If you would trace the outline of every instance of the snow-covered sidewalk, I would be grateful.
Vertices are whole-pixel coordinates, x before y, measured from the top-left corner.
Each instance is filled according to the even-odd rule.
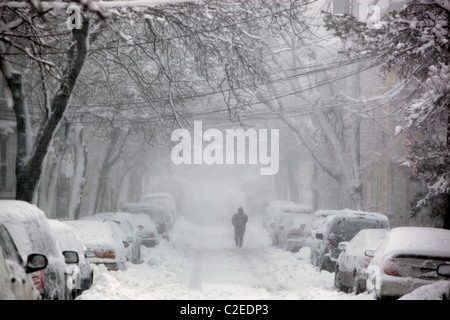
[[[266,231],[257,218],[251,219],[247,227],[243,248],[235,248],[232,225],[194,225],[180,217],[175,225],[169,242],[165,241],[153,249],[142,248],[144,263],[137,265],[129,264],[127,270],[111,272],[100,266],[95,266],[95,276],[94,285],[77,299],[191,299],[234,299],[238,300],[259,299],[373,299],[373,295],[365,294],[356,295],[337,292],[333,287],[334,274],[325,271],[321,273],[305,259],[305,255],[301,252],[295,254],[273,247]]]

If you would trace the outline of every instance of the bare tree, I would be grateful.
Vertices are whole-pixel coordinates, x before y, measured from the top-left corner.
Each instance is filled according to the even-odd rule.
[[[48,44],[41,39],[52,36],[54,32],[45,18],[45,13],[34,9],[27,8],[14,10],[7,7],[2,9],[2,32],[0,36],[0,68],[12,95],[13,108],[16,115],[17,129],[16,194],[17,199],[31,202],[42,171],[42,165],[54,135],[58,129],[69,104],[71,96],[87,55],[89,43],[88,39],[90,20],[84,17],[81,29],[73,29],[67,42],[67,51],[64,65],[59,66],[47,60],[41,58],[35,53],[44,50]],[[13,63],[20,66],[19,62],[10,58],[17,52],[26,56],[31,64],[37,65],[47,74],[54,73],[59,82],[59,87],[49,100],[46,110],[35,136],[32,138],[26,122],[29,117],[24,90],[23,72],[13,67]],[[27,141],[33,139],[32,148],[27,147]]]

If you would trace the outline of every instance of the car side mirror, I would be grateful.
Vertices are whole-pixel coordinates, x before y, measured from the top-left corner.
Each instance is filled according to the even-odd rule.
[[[129,247],[129,243],[127,241],[123,241],[123,244],[125,248],[128,248]]]
[[[439,265],[436,271],[438,275],[446,277],[450,277],[450,264],[442,264],[440,265]]]
[[[79,257],[77,252],[75,251],[64,251],[63,254],[65,258],[65,263],[68,264],[77,264],[79,261]]]
[[[345,242],[340,242],[338,245],[338,250],[345,251],[346,251],[346,248],[349,242],[343,241]]]
[[[364,255],[365,253],[365,256],[372,258],[374,257],[375,253],[375,251],[373,250],[365,250]]]
[[[321,233],[316,233],[315,238],[316,236],[316,239],[322,240],[323,238],[323,234]]]
[[[25,267],[26,273],[30,273],[34,272],[39,271],[46,268],[48,263],[48,259],[45,255],[39,254],[34,253],[29,255],[27,261],[27,263]]]

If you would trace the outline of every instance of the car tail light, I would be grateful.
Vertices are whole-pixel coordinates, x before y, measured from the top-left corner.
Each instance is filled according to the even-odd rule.
[[[115,254],[114,250],[97,250],[96,252],[95,250],[96,256],[96,257],[100,258],[104,258],[113,259],[115,258]]]
[[[394,259],[390,258],[392,259],[389,259],[385,262],[383,270],[385,274],[392,276],[400,277],[402,276]]]
[[[150,233],[146,236],[149,238],[154,238],[155,236],[155,234],[154,233]]]
[[[44,291],[45,283],[45,277],[44,270],[42,270],[32,273],[32,277],[33,283],[35,287],[38,291],[42,293]]]

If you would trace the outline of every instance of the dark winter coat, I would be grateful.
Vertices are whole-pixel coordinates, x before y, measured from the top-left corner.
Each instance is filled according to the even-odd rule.
[[[233,215],[232,220],[232,224],[234,227],[236,231],[241,232],[245,231],[246,227],[246,224],[248,220],[248,216],[246,214],[242,213],[237,213]]]

